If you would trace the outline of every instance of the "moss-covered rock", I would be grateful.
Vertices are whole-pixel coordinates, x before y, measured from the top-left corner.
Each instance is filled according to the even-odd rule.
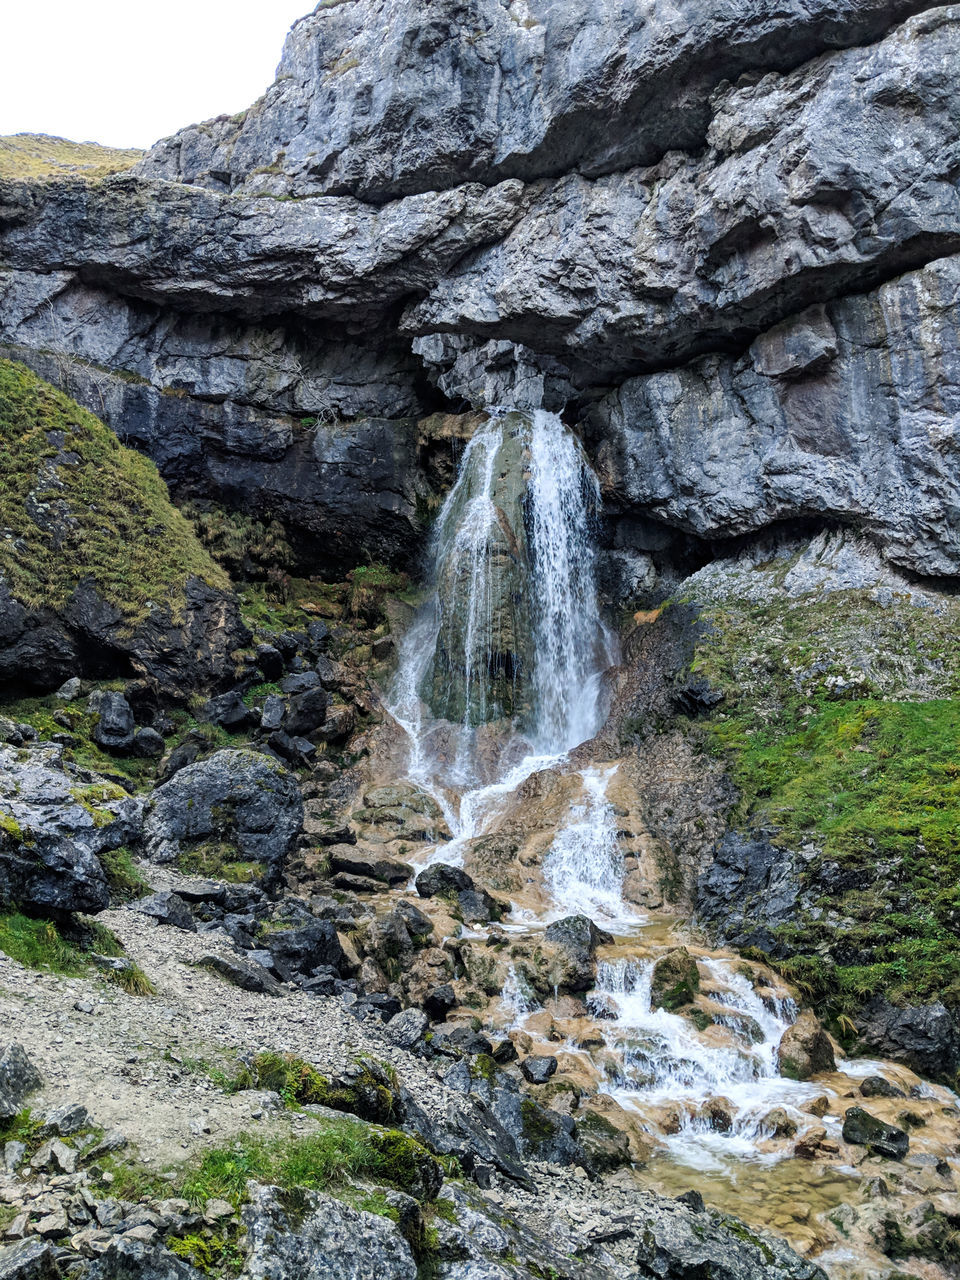
[[[696,962],[684,946],[669,951],[655,963],[651,978],[651,1005],[655,1008],[660,1007],[672,1011],[692,1003],[699,991],[700,978]]]
[[[227,578],[202,547],[188,521],[176,510],[153,463],[123,445],[98,419],[21,365],[0,359],[0,651],[0,683],[14,679],[21,685],[52,688],[72,674],[137,671],[183,689],[230,668],[230,655],[246,637]]]

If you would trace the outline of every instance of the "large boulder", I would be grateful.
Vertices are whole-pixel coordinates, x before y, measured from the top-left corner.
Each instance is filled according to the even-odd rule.
[[[417,1266],[409,1247],[396,1225],[388,1218],[356,1209],[330,1196],[310,1191],[297,1191],[296,1202],[275,1187],[252,1187],[249,1202],[242,1211],[248,1234],[248,1260],[243,1274],[251,1280],[291,1280],[305,1276],[328,1280],[416,1280]]]
[[[684,946],[669,951],[655,962],[651,976],[650,994],[651,1006],[672,1011],[692,1003],[699,991],[700,979],[697,963]]]
[[[230,671],[230,655],[247,637],[226,577],[200,545],[191,526],[172,504],[152,462],[125,448],[101,421],[22,366],[0,359],[0,441],[8,459],[0,501],[0,525],[8,534],[0,543],[0,684],[16,681],[19,687],[56,688],[78,672],[137,671],[181,692]],[[126,749],[133,726],[116,721],[103,745]]]
[[[794,1080],[803,1081],[820,1072],[827,1072],[836,1070],[835,1057],[832,1042],[811,1010],[805,1010],[794,1024],[783,1033],[777,1049],[777,1058],[780,1074]]]
[[[563,918],[548,925],[544,934],[545,941],[557,949],[560,969],[557,986],[571,992],[585,992],[593,987],[596,975],[596,965],[595,954],[598,947],[613,942],[613,936],[599,928],[585,915],[575,915]]]
[[[906,1131],[881,1120],[860,1107],[854,1107],[846,1110],[842,1131],[842,1136],[845,1142],[866,1146],[870,1153],[892,1159],[901,1160],[905,1158],[909,1148],[909,1136]]]
[[[867,1051],[904,1064],[921,1075],[953,1085],[960,1070],[960,1030],[956,1017],[940,1001],[926,1005],[897,1007],[879,996],[867,1003],[856,1019],[860,1043]]]
[[[66,762],[60,744],[45,744],[21,749],[0,745],[0,904],[13,904],[40,915],[60,915],[71,912],[96,913],[109,905],[109,882],[98,856],[140,838],[142,805],[117,785]]]
[[[63,1273],[58,1262],[58,1251],[53,1243],[34,1237],[22,1240],[6,1247],[0,1247],[0,1280],[62,1280]]]
[[[266,881],[275,882],[286,856],[293,849],[303,824],[303,805],[297,778],[274,758],[251,750],[223,749],[206,759],[180,769],[173,778],[152,793],[147,808],[143,832],[146,857],[158,863],[171,863],[189,851],[213,842],[230,847],[237,860],[262,863]]]

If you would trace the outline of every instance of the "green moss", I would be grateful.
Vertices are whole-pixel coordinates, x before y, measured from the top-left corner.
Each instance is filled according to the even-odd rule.
[[[74,741],[63,749],[66,762],[98,774],[126,778],[134,786],[154,785],[156,764],[148,760],[132,757],[114,757],[101,750],[93,740],[92,733],[98,718],[76,703],[64,705],[52,695],[11,700],[0,703],[0,713],[16,722],[29,724],[35,729],[40,740],[47,741],[69,732]],[[126,790],[113,784],[99,785],[75,788],[74,795],[91,812],[97,810],[104,801],[121,798],[127,794]],[[54,718],[55,714],[71,722],[68,730]],[[123,682],[112,682],[101,686],[123,688]]]
[[[177,867],[185,875],[222,880],[231,883],[254,883],[263,878],[263,867],[261,863],[241,860],[236,857],[236,850],[234,846],[224,842],[211,841],[181,852],[177,859]]]
[[[183,616],[186,578],[195,576],[224,589],[230,582],[201,546],[188,522],[170,503],[166,487],[152,461],[125,447],[98,419],[20,364],[0,359],[0,469],[6,480],[0,499],[0,570],[13,595],[26,606],[62,609],[81,580],[91,578],[103,599],[116,607],[131,628],[144,619],[153,605],[168,606],[175,617]],[[57,539],[32,514],[39,505],[57,511]],[[40,480],[50,469],[52,478]]]
[[[553,1138],[556,1133],[555,1126],[546,1113],[535,1101],[529,1098],[524,1098],[521,1102],[521,1121],[523,1138],[535,1147]]]
[[[228,1232],[216,1232],[208,1230],[202,1233],[195,1233],[176,1238],[168,1238],[165,1243],[171,1252],[205,1274],[216,1276],[238,1275],[242,1271],[246,1256],[245,1250],[238,1243],[236,1230]]]
[[[102,852],[98,855],[110,888],[111,903],[122,903],[134,900],[150,893],[150,887],[135,865],[130,851],[124,846],[116,849]]]
[[[13,815],[0,810],[0,841],[5,836],[19,843],[23,842],[24,838],[24,834],[19,824]]]

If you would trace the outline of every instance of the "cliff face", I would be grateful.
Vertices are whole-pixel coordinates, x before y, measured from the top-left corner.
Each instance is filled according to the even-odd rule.
[[[80,180],[0,183],[0,338],[8,352],[56,380],[154,458],[175,486],[281,518],[303,546],[332,546],[335,559],[409,558],[419,545],[423,504],[434,497],[416,422],[436,408],[540,399],[582,421],[604,475],[609,509],[710,541],[797,519],[857,524],[903,569],[950,577],[960,568],[956,529],[957,257],[960,252],[960,8],[875,0],[725,6],[605,4],[589,11],[561,0],[347,1],[321,5],[291,30],[274,86],[244,115],[192,127],[160,143],[132,170],[93,184]]]

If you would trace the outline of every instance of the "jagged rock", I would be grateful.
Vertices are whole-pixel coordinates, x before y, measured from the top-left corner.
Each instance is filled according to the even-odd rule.
[[[91,1124],[91,1118],[86,1108],[78,1103],[66,1104],[47,1113],[37,1132],[37,1137],[41,1139],[51,1138],[56,1135],[67,1136],[77,1133]]]
[[[200,958],[197,963],[218,973],[228,981],[244,990],[275,996],[283,995],[282,988],[275,978],[261,965],[232,957],[228,958],[213,954],[209,954]]]
[[[319,1280],[365,1280],[376,1275],[377,1280],[416,1280],[417,1267],[409,1247],[395,1224],[386,1218],[359,1210],[329,1196],[310,1191],[298,1192],[296,1208],[277,1188],[255,1186],[242,1213],[248,1232],[249,1252],[244,1274],[252,1280],[289,1280],[306,1274]]]
[[[308,974],[318,967],[328,966],[342,973],[346,965],[346,957],[334,924],[325,920],[316,920],[302,928],[271,933],[266,940],[266,949],[270,952],[275,970],[284,978],[289,980],[298,974]]]
[[[161,923],[192,932],[196,931],[197,926],[193,913],[185,900],[175,891],[161,891],[138,900],[131,905],[132,909],[149,916]]]
[[[865,1145],[870,1153],[901,1161],[907,1154],[909,1147],[909,1136],[905,1131],[878,1119],[860,1107],[854,1107],[845,1112],[842,1134],[844,1141],[859,1145]]]
[[[672,1011],[692,1003],[699,991],[700,979],[696,961],[683,946],[673,949],[657,960],[652,971],[650,993],[651,1005]]]
[[[503,909],[497,901],[485,890],[476,888],[462,890],[457,896],[457,907],[462,918],[468,923],[498,921],[502,918]]]
[[[952,1084],[960,1068],[960,1029],[955,1018],[941,1002],[920,1006],[896,1007],[879,996],[867,1003],[857,1018],[858,1036],[865,1049],[904,1064],[923,1075]]]
[[[727,941],[739,947],[758,946],[776,957],[781,951],[772,931],[795,916],[800,890],[800,879],[790,852],[774,845],[764,834],[733,831],[725,834],[713,852],[713,860],[700,877],[697,886],[696,910],[698,919],[712,928],[720,941]]]
[[[165,749],[165,743],[162,735],[156,730],[148,726],[138,728],[135,732],[132,747],[132,754],[144,758],[156,758],[162,756]]]
[[[832,1043],[812,1011],[806,1010],[782,1036],[777,1051],[778,1066],[781,1074],[791,1079],[803,1081],[820,1072],[836,1070],[836,1065]]]
[[[282,677],[285,669],[285,661],[281,652],[272,644],[261,643],[256,646],[256,661],[264,680],[268,682],[276,681]]]
[[[657,1280],[692,1280],[696,1277],[709,1275],[712,1280],[801,1280],[826,1280],[826,1274],[815,1263],[802,1259],[783,1241],[710,1210],[704,1211],[676,1201],[656,1200],[646,1207],[636,1258],[642,1276]]]
[[[265,699],[260,718],[260,726],[264,732],[274,732],[280,729],[283,722],[286,709],[286,701],[278,695],[272,694]]]
[[[246,704],[241,693],[237,690],[232,690],[211,699],[205,703],[199,716],[201,720],[222,728],[231,733],[237,733],[249,728],[256,722],[255,713]]]
[[[445,1020],[448,1013],[456,1007],[457,1001],[452,984],[444,983],[428,992],[423,1001],[423,1009],[431,1020],[441,1022]]]
[[[557,1071],[557,1059],[553,1056],[530,1055],[521,1060],[520,1068],[525,1079],[534,1085],[546,1084]]]
[[[202,1280],[203,1274],[166,1249],[163,1245],[124,1236],[113,1239],[105,1251],[89,1265],[84,1280]]]
[[[0,901],[17,903],[36,914],[58,914],[77,911],[96,913],[108,906],[109,885],[98,855],[140,839],[142,803],[102,777],[81,771],[64,761],[61,745],[46,743],[18,750],[8,746],[0,747],[0,813],[6,819],[0,823]]]
[[[57,1261],[57,1251],[51,1244],[35,1238],[29,1238],[7,1247],[0,1247],[0,1280],[60,1280],[63,1274]]]
[[[15,1117],[22,1109],[25,1098],[32,1092],[40,1088],[43,1082],[41,1075],[20,1044],[14,1042],[7,1045],[0,1055],[0,1121],[8,1121]]]
[[[148,859],[161,863],[172,862],[192,848],[210,841],[225,841],[236,849],[238,859],[264,863],[268,882],[276,879],[286,855],[293,849],[303,821],[303,806],[296,778],[277,761],[254,751],[229,749],[219,751],[207,759],[182,768],[151,795],[144,824],[144,847]]]
[[[293,736],[305,736],[313,733],[323,725],[326,719],[329,700],[327,692],[319,687],[307,689],[291,697],[287,703],[284,725],[285,732]]]
[[[386,1026],[386,1035],[394,1043],[408,1050],[413,1050],[422,1044],[429,1027],[429,1019],[426,1013],[420,1009],[408,1008],[392,1017]]]
[[[610,1172],[631,1162],[630,1142],[627,1134],[617,1128],[605,1117],[595,1110],[588,1110],[577,1114],[577,1140],[585,1153],[591,1167],[598,1172]]]

